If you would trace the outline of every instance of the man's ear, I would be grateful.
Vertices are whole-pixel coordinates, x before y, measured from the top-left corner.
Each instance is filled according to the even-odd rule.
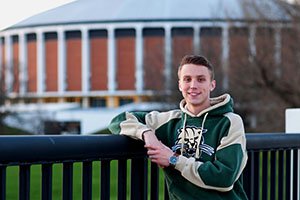
[[[216,85],[216,81],[214,80],[212,81],[211,82],[211,86],[210,90],[211,92],[215,89]]]
[[[180,93],[182,91],[180,83],[180,80],[178,80],[178,86]]]

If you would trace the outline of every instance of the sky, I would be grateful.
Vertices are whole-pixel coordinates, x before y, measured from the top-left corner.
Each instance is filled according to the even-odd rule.
[[[0,0],[0,31],[27,18],[34,15],[45,11],[59,6],[70,2],[75,1],[76,0]],[[295,0],[288,0],[289,2],[293,2]]]
[[[62,5],[71,2],[75,0],[0,0],[0,31],[25,19],[34,15],[45,11]]]

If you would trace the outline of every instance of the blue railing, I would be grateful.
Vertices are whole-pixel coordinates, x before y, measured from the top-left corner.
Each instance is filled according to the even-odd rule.
[[[94,199],[92,190],[93,168],[93,162],[100,162],[100,187],[98,187],[100,199],[112,199],[110,188],[113,184],[110,177],[111,171],[111,161],[117,161],[117,195],[113,198],[122,199],[157,199],[162,196],[164,199],[168,199],[167,193],[161,194],[159,187],[159,170],[155,165],[148,162],[142,142],[131,139],[124,136],[108,135],[78,136],[0,136],[0,200],[11,200],[6,198],[6,193],[9,188],[7,185],[7,169],[11,166],[19,166],[18,185],[18,196],[20,200],[30,200],[31,172],[31,166],[36,164],[41,165],[41,199],[46,200],[53,200],[53,166],[58,163],[62,163],[62,199],[65,200],[73,199],[74,190],[73,185],[73,171],[74,163],[82,163],[82,178],[81,199],[87,200]],[[244,186],[250,200],[269,199],[271,200],[276,199],[299,199],[299,181],[300,177],[299,172],[299,164],[300,134],[247,134],[247,147],[249,158],[244,174]],[[131,160],[129,165],[127,160]]]

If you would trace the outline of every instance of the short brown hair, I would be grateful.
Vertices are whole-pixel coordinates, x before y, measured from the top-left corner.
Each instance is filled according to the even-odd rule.
[[[187,55],[183,57],[180,63],[178,70],[178,78],[180,78],[180,72],[182,68],[182,66],[186,64],[190,64],[199,65],[207,67],[211,75],[211,80],[214,80],[214,68],[212,64],[208,61],[208,59],[201,55]]]

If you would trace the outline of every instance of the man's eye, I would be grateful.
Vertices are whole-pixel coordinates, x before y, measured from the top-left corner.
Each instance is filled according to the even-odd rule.
[[[205,82],[206,79],[204,78],[198,78],[198,82]]]
[[[186,82],[190,82],[192,80],[189,78],[184,78],[185,83]]]

